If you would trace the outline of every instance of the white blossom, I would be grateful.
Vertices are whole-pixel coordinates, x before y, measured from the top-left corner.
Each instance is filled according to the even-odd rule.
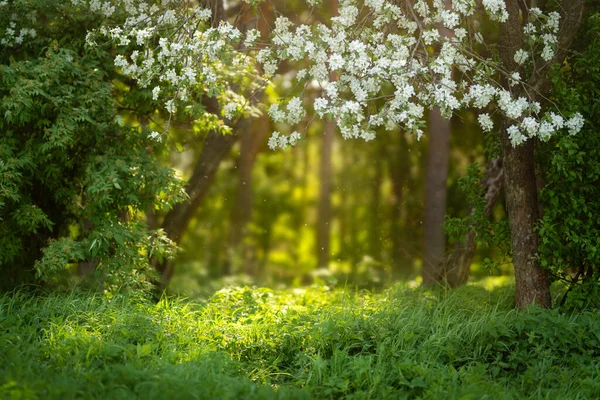
[[[579,113],[575,113],[571,118],[566,121],[565,125],[569,130],[569,134],[574,135],[578,133],[582,128],[584,124],[584,120],[583,116]]]
[[[302,120],[306,114],[306,112],[303,107],[301,99],[298,97],[293,97],[288,103],[286,108],[287,108],[286,118],[288,123],[292,124],[296,124]]]
[[[231,102],[226,104],[223,108],[223,110],[225,118],[232,120],[237,114],[239,105],[236,103]]]
[[[174,114],[176,112],[177,108],[173,99],[171,99],[165,102],[165,108],[170,114]]]
[[[159,133],[155,131],[153,131],[147,136],[151,139],[155,141],[160,142],[162,141],[162,135]]]
[[[279,139],[280,133],[276,131],[272,133],[272,134],[268,141],[268,147],[272,150],[276,150],[279,146]]]
[[[485,113],[478,116],[478,120],[479,124],[484,132],[489,132],[493,130],[494,126],[493,122],[489,115],[490,114]]]
[[[518,49],[515,54],[514,59],[517,64],[522,65],[526,62],[529,57],[529,53],[526,51],[522,49]]]
[[[520,145],[526,141],[527,139],[521,132],[517,126],[511,125],[507,130],[508,135],[512,145],[515,147]]]
[[[565,122],[563,117],[562,116],[552,112],[550,112],[549,115],[550,120],[553,126],[557,129],[562,129],[564,126]]]
[[[341,55],[336,53],[333,53],[329,59],[329,67],[331,71],[335,71],[340,69],[344,67],[345,62]]]
[[[157,86],[153,88],[152,93],[152,98],[153,100],[157,100],[160,92],[161,90],[160,86]]]
[[[328,104],[329,104],[328,100],[324,98],[320,97],[320,98],[315,99],[313,105],[315,112],[318,116],[323,117],[326,112]]]
[[[286,117],[284,111],[280,109],[280,105],[275,103],[271,105],[268,111],[268,113],[272,120],[279,123],[284,122]]]
[[[517,84],[521,81],[521,77],[519,72],[515,72],[511,74],[510,79],[510,86],[513,86]]]
[[[532,137],[537,135],[540,123],[535,119],[531,117],[528,117],[524,118],[521,124],[521,129],[526,133],[527,133],[529,137]]]
[[[508,14],[504,0],[483,0],[482,3],[485,9],[493,20],[496,20],[502,22],[506,22],[508,19]]]
[[[297,131],[294,131],[289,137],[289,144],[292,146],[294,146],[297,142],[301,140],[302,137],[301,136]]]

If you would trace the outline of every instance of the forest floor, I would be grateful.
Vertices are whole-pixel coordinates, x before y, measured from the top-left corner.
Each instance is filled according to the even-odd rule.
[[[600,312],[570,314],[534,309],[520,314],[512,309],[512,286],[491,287],[481,283],[447,293],[426,291],[398,285],[379,293],[333,290],[323,287],[279,290],[240,288],[222,290],[205,300],[164,298],[159,304],[131,296],[118,296],[111,299],[83,294],[50,294],[33,296],[21,292],[0,296],[0,398],[21,399],[137,399],[298,399],[321,398],[390,399],[413,398],[440,399],[508,399],[525,398],[556,399],[597,398],[600,394]]]

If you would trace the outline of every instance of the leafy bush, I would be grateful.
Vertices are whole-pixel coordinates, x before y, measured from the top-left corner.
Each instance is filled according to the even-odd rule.
[[[0,271],[3,277],[0,289],[34,281],[34,265],[38,281],[50,282],[57,279],[67,266],[85,262],[95,265],[97,273],[103,275],[103,286],[108,289],[124,285],[144,286],[149,271],[149,255],[167,255],[171,250],[170,241],[160,232],[150,232],[139,218],[147,208],[167,208],[182,196],[181,185],[171,170],[160,166],[151,153],[157,146],[142,128],[124,125],[117,113],[112,84],[120,78],[113,65],[109,49],[88,49],[85,45],[86,32],[98,23],[93,17],[79,11],[72,3],[54,0],[35,1],[17,0],[0,6],[0,74],[0,173]],[[11,32],[30,32],[18,41]]]
[[[600,65],[600,13],[589,18],[585,33],[581,38],[581,43],[587,44],[585,51],[572,57],[569,63],[554,71],[553,100],[566,110],[579,109],[587,120],[583,130],[576,136],[564,135],[554,139],[545,146],[541,159],[546,184],[541,193],[541,200],[544,206],[544,212],[539,231],[541,239],[538,256],[543,264],[551,273],[554,279],[564,281],[572,287],[562,304],[566,306],[580,309],[588,306],[599,307],[600,285],[600,214],[600,135]]]

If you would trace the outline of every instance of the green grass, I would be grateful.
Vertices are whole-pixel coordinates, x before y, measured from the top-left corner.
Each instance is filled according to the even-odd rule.
[[[526,313],[512,311],[512,288],[487,289],[482,284],[443,294],[397,286],[379,294],[343,292],[317,288],[276,291],[244,288],[221,290],[204,302],[166,298],[157,304],[130,297],[105,298],[81,294],[54,294],[33,296],[19,292],[0,296],[0,398],[68,399],[72,398],[133,399],[251,399],[366,398],[491,399],[533,398],[556,399],[598,398],[600,394],[600,313],[563,314],[533,309]]]

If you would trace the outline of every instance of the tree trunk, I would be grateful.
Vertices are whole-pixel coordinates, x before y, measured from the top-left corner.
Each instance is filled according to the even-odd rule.
[[[448,163],[449,159],[451,124],[450,120],[442,117],[440,110],[436,108],[429,112],[429,147],[425,183],[425,198],[424,203],[425,209],[423,227],[424,232],[422,277],[424,286],[439,282],[442,279],[446,237],[443,226],[446,214],[447,192]],[[452,31],[440,26],[439,31],[442,36],[448,37],[452,36]],[[444,4],[447,9],[452,9],[452,0],[444,0]]]
[[[534,303],[547,307],[551,307],[551,300],[547,273],[539,264],[535,256],[537,250],[539,238],[535,230],[538,217],[537,188],[534,167],[534,145],[532,140],[518,147],[513,147],[506,133],[502,135],[503,160],[505,175],[505,196],[511,234],[511,241],[516,284],[515,301],[517,307],[521,308]],[[510,122],[504,124],[506,128]]]
[[[324,128],[323,143],[322,147],[320,165],[320,190],[317,213],[316,241],[317,259],[317,267],[328,267],[330,256],[330,241],[332,216],[331,207],[332,173],[332,164],[331,157],[336,126],[335,121],[324,121]],[[331,15],[337,15],[338,1],[334,0],[330,2],[331,10]],[[332,81],[337,79],[337,75],[333,72],[329,77]]]
[[[238,137],[234,134],[226,135],[216,132],[210,132],[205,140],[204,146],[194,169],[192,176],[185,187],[190,201],[178,204],[165,216],[162,226],[168,238],[179,245],[183,235],[188,226],[190,221],[195,214],[202,200],[206,194],[222,160],[227,156]],[[172,277],[174,268],[173,260],[164,260],[160,262],[155,262],[155,266],[160,278],[156,285],[160,293],[167,287]],[[217,26],[226,19],[225,10],[223,0],[211,0],[210,4],[213,12],[212,25]],[[205,97],[205,105],[208,112],[217,113],[219,109],[217,99]]]
[[[165,216],[162,226],[167,236],[178,245],[190,221],[195,214],[202,200],[206,194],[222,160],[227,156],[238,137],[232,134],[228,135],[224,135],[214,132],[210,132],[207,137],[199,159],[194,169],[193,174],[186,186],[186,190],[189,196],[189,201],[178,204]],[[165,260],[156,264],[156,268],[160,275],[160,289],[164,290],[170,281],[173,273],[173,262],[170,260]]]
[[[443,227],[446,211],[450,129],[450,121],[443,119],[438,108],[430,111],[429,122],[429,147],[425,183],[425,209],[423,229],[424,233],[423,260],[423,268],[422,272],[423,284],[428,285],[441,281],[443,270],[443,262],[445,254],[445,235]]]
[[[505,196],[511,234],[511,241],[516,284],[515,301],[516,306],[521,309],[533,303],[546,307],[551,307],[551,298],[547,273],[539,264],[535,257],[539,240],[535,227],[539,217],[538,212],[534,154],[534,141],[530,140],[520,147],[512,147],[506,129],[511,125],[511,121],[503,119],[502,134],[503,163],[505,178]],[[548,67],[554,63],[562,63],[567,54],[581,22],[585,0],[562,0],[561,5],[561,24],[558,40],[558,49],[552,62],[540,66],[533,72],[528,80],[531,91],[538,99],[547,97],[551,84],[547,77]],[[499,39],[500,58],[508,71],[523,72],[522,68],[514,61],[514,54],[519,49],[524,48],[523,20],[520,14],[522,5],[519,0],[507,0],[506,5],[509,16],[508,21],[500,25]]]
[[[381,250],[382,237],[381,222],[381,186],[383,178],[383,164],[385,156],[385,148],[383,142],[377,143],[375,157],[372,159],[375,164],[375,170],[371,186],[372,193],[371,202],[371,208],[372,214],[370,219],[369,248],[370,255],[377,261],[381,261],[382,257]]]
[[[409,269],[406,264],[407,260],[404,253],[401,224],[402,214],[402,204],[404,197],[404,187],[410,173],[410,162],[408,158],[408,144],[404,133],[399,133],[399,145],[391,146],[391,154],[388,155],[389,161],[389,170],[392,188],[391,203],[391,222],[390,226],[391,246],[391,257],[395,273],[407,277],[410,273]]]
[[[316,242],[318,267],[327,267],[329,263],[330,251],[331,212],[332,163],[331,158],[335,133],[335,123],[328,120],[325,124],[320,166],[320,192],[318,206],[317,229],[317,235]]]
[[[240,156],[237,164],[237,168],[239,176],[237,187],[235,202],[232,210],[231,219],[230,244],[235,254],[232,261],[239,260],[244,263],[245,272],[251,275],[256,274],[256,265],[253,265],[252,258],[248,253],[251,250],[245,245],[243,240],[247,233],[247,227],[252,219],[253,200],[252,172],[261,144],[264,142],[267,135],[269,126],[264,115],[253,124],[250,120],[242,120],[240,134]]]
[[[534,142],[531,140],[520,146],[514,148],[508,136],[507,129],[512,123],[508,119],[503,119],[501,137],[502,142],[506,205],[509,221],[516,287],[515,294],[515,303],[518,309],[536,303],[544,307],[551,307],[551,300],[548,277],[546,271],[540,266],[535,257],[539,240],[535,228],[538,219],[537,194],[534,157]],[[514,61],[514,53],[524,45],[524,38],[520,6],[517,0],[507,0],[508,21],[500,25],[500,56],[506,68],[510,71],[520,71],[521,67]]]
[[[468,280],[470,272],[470,267],[476,249],[475,236],[475,230],[471,227],[464,240],[457,243],[445,261],[445,280],[448,287],[454,288],[465,284]],[[503,184],[503,172],[501,159],[493,159],[488,162],[486,168],[485,175],[481,183],[485,191],[486,206],[484,212],[484,217],[489,218],[500,194]],[[469,214],[473,213],[473,206],[470,206]]]

